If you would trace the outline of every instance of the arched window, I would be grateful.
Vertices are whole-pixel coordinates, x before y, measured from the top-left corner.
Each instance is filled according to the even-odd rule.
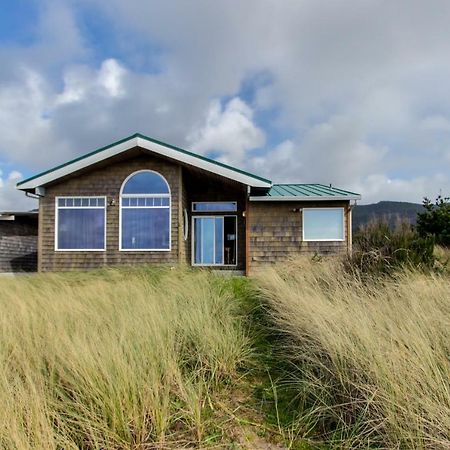
[[[165,178],[156,172],[148,170],[132,173],[123,183],[120,196],[120,226],[121,230],[120,241],[120,250],[145,251],[165,251],[170,250],[170,234],[171,230],[170,219],[170,188]]]

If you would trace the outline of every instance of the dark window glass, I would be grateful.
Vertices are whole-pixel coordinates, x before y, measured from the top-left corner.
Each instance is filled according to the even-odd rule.
[[[105,230],[104,225],[105,212],[104,209],[60,209],[58,212],[58,249],[64,250],[65,249],[82,249],[100,250],[104,248],[104,234]]]
[[[237,206],[236,202],[194,202],[193,205],[193,211],[207,211],[211,212],[216,211],[237,211]]]
[[[169,208],[124,208],[122,211],[122,249],[126,249],[130,250],[135,249],[169,249],[169,219],[170,215]]]

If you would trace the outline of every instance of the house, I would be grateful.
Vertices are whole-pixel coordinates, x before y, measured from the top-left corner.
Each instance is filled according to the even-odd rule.
[[[0,272],[31,272],[36,271],[37,265],[38,218],[37,211],[22,212],[10,211],[8,212],[0,212]]]
[[[340,254],[351,251],[351,203],[361,197],[357,194],[323,184],[274,184],[267,179],[139,134],[135,134],[18,183],[17,188],[39,199],[38,271],[55,271],[88,269],[106,265],[115,265],[147,263],[170,264],[184,263],[190,265],[249,272],[272,262],[282,261],[301,253]]]

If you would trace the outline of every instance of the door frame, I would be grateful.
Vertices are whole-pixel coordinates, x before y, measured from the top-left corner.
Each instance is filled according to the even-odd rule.
[[[211,215],[193,215],[191,218],[191,265],[198,267],[237,267],[238,263],[238,216],[235,214],[215,214]],[[236,260],[235,264],[217,264],[215,263],[211,264],[195,263],[195,218],[220,218],[224,219],[226,217],[235,217],[236,230],[235,234],[236,238],[235,240],[236,254]],[[223,247],[222,249],[224,258],[224,239],[223,242]]]

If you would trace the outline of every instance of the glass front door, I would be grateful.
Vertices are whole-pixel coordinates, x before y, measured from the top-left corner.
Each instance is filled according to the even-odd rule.
[[[195,265],[236,265],[236,216],[198,216],[193,218],[194,238],[193,251],[194,249],[193,261]]]

